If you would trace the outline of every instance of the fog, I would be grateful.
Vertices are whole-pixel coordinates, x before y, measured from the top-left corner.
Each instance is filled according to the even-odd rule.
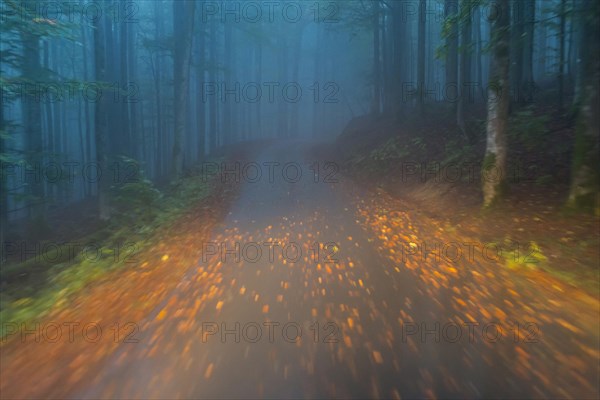
[[[599,145],[600,5],[587,0],[227,0],[0,0],[0,117],[1,213],[0,334],[2,398],[325,398],[381,398],[598,397],[598,265],[600,201]],[[258,326],[269,340],[255,341],[247,333]],[[458,340],[448,336],[448,323],[462,331]],[[289,341],[289,324],[300,339]],[[490,323],[500,335],[490,340]],[[290,250],[308,252],[291,258]]]

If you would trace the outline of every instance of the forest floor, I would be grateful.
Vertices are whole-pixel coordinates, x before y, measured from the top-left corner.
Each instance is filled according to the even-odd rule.
[[[180,218],[158,230],[130,267],[115,270],[54,307],[51,313],[37,321],[42,328],[22,327],[2,341],[0,349],[0,398],[301,398],[416,398],[456,397],[467,398],[598,398],[599,300],[587,287],[576,285],[529,264],[553,259],[552,253],[540,245],[542,255],[527,253],[528,261],[507,263],[506,253],[485,252],[486,235],[495,240],[514,230],[538,238],[534,217],[519,223],[513,219],[493,226],[494,214],[485,215],[487,222],[480,222],[475,199],[467,196],[464,207],[429,199],[424,194],[440,195],[438,188],[396,194],[370,179],[340,173],[326,166],[332,155],[329,147],[286,142],[266,144],[250,158],[257,163],[298,163],[304,173],[298,181],[277,177],[221,186],[209,200],[201,200]],[[262,252],[225,253],[216,251],[274,242],[293,245],[298,252]],[[424,250],[439,244],[457,244],[463,252],[436,255]],[[530,240],[529,236],[510,236],[514,240]],[[583,234],[573,226],[570,236]],[[422,201],[407,198],[422,193]],[[56,326],[62,327],[62,335],[56,338]]]
[[[350,126],[335,145],[336,159],[342,170],[358,182],[373,189],[382,189],[394,197],[404,200],[411,212],[422,214],[443,222],[446,227],[478,238],[482,243],[489,244],[491,250],[499,249],[509,268],[534,269],[546,272],[598,298],[600,291],[600,204],[594,214],[573,212],[564,208],[569,190],[571,153],[575,135],[570,120],[551,108],[543,106],[514,113],[509,130],[508,186],[504,198],[489,210],[482,210],[481,180],[479,173],[485,147],[484,137],[480,135],[470,141],[453,139],[460,135],[456,130],[454,121],[442,112],[424,122],[419,119],[398,123],[384,119],[375,123],[367,119]],[[483,129],[481,120],[470,128],[475,131]]]

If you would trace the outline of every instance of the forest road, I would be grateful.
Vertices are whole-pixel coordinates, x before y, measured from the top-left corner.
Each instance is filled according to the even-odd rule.
[[[227,398],[404,398],[429,397],[492,398],[557,397],[591,398],[598,396],[598,303],[566,294],[569,288],[540,285],[530,278],[507,270],[498,262],[475,253],[470,257],[427,257],[413,250],[423,244],[460,240],[431,221],[420,220],[403,211],[383,194],[367,192],[339,173],[335,164],[311,157],[310,146],[299,143],[279,143],[265,148],[254,163],[241,164],[237,170],[230,163],[228,179],[241,178],[241,194],[207,243],[198,243],[199,258],[169,297],[142,322],[135,343],[122,343],[104,364],[91,384],[72,394],[72,398]]]

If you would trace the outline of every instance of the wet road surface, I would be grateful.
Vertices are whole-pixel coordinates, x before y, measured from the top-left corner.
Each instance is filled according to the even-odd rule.
[[[348,181],[329,161],[312,158],[308,146],[296,143],[267,147],[252,164],[243,163],[226,177],[241,180],[241,191],[224,220],[211,232],[209,240],[195,241],[193,232],[187,233],[185,246],[195,258],[179,282],[150,313],[136,323],[132,343],[120,343],[93,368],[93,377],[66,390],[66,396],[74,398],[370,398],[529,398],[550,397],[593,398],[598,397],[598,301],[546,277],[508,270],[472,238],[462,238],[438,222],[406,213],[401,202],[382,192],[369,192]],[[435,255],[436,244],[444,251]]]

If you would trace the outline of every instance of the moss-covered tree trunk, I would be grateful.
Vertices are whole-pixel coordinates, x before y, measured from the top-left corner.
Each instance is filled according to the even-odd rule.
[[[580,69],[581,93],[581,101],[577,116],[575,142],[573,158],[571,189],[567,203],[569,208],[600,213],[599,205],[600,177],[598,166],[600,162],[599,152],[600,112],[600,101],[599,97],[600,85],[600,27],[600,6],[598,2],[589,2],[581,5],[587,8],[581,11],[581,21],[583,25],[583,34],[581,38],[580,51],[582,65]]]
[[[488,207],[496,201],[501,195],[506,174],[506,135],[509,105],[509,50],[510,34],[509,17],[510,13],[509,0],[498,0],[490,16],[493,52],[488,89],[487,112],[487,135],[486,152],[483,164],[482,176],[484,203],[484,207]]]

